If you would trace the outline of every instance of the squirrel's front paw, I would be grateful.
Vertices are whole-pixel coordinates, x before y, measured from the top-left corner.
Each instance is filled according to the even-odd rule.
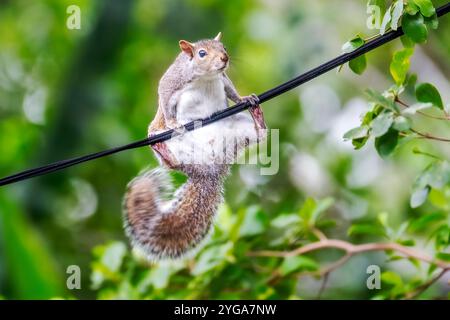
[[[241,102],[250,103],[251,106],[255,106],[259,105],[259,99],[257,95],[256,94],[252,94],[248,96],[241,97]]]

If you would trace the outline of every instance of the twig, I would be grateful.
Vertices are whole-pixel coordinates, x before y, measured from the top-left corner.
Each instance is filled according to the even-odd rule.
[[[314,242],[290,251],[263,251],[249,252],[247,256],[260,257],[290,257],[304,254],[310,252],[330,248],[339,249],[345,251],[346,255],[336,262],[337,266],[338,267],[347,261],[350,257],[364,252],[377,251],[385,251],[390,250],[398,252],[407,257],[414,258],[428,263],[433,264],[442,269],[450,269],[450,264],[440,260],[436,260],[429,256],[413,249],[401,245],[397,243],[370,243],[357,245],[338,239],[328,239]]]
[[[320,300],[323,293],[326,287],[326,285],[328,281],[329,277],[329,273],[328,273],[324,275],[322,283],[317,296],[317,299]]]
[[[326,240],[327,238],[327,237],[322,231],[317,228],[313,227],[312,230],[311,230],[314,235],[320,240]]]
[[[406,295],[406,299],[414,299],[421,295],[424,292],[435,283],[445,275],[450,269],[443,269],[440,273],[433,278],[423,284],[417,288],[416,289],[416,290],[407,294]]]
[[[323,276],[323,281],[320,289],[318,295],[318,299],[320,299],[324,291],[329,278],[330,273],[337,269],[347,262],[351,257],[351,255],[347,253],[339,259],[333,263],[329,265],[315,273],[316,275]]]
[[[431,115],[423,112],[419,110],[420,111],[416,111],[416,113],[422,115],[422,116],[438,120],[450,121],[450,116],[447,115],[444,109],[444,113],[445,115],[444,117],[440,116]],[[397,97],[395,98],[395,102],[396,102],[406,108],[410,108],[410,105],[407,104],[401,100]]]
[[[319,275],[326,275],[337,269],[346,263],[352,256],[352,255],[347,253],[342,257],[333,263],[324,268],[320,270],[315,274]]]
[[[246,253],[248,256],[257,257],[290,257],[324,249],[328,249],[333,248],[345,251],[345,255],[330,265],[316,272],[307,272],[307,274],[318,275],[324,277],[321,287],[318,294],[319,299],[324,292],[330,273],[342,266],[352,257],[357,254],[374,251],[387,251],[389,250],[398,252],[409,258],[413,258],[430,264],[434,264],[443,270],[434,278],[425,283],[409,294],[405,295],[407,299],[413,299],[417,297],[443,276],[447,272],[450,270],[450,263],[435,259],[423,253],[396,243],[371,243],[356,245],[342,240],[326,238],[317,242],[314,242],[290,251],[259,251]],[[280,275],[276,271],[268,281],[271,283],[280,281]],[[306,274],[303,271],[301,275]]]
[[[446,138],[445,138],[434,136],[428,133],[423,133],[418,131],[414,129],[410,129],[410,131],[418,135],[423,138],[437,141],[446,142],[450,142],[450,139]]]

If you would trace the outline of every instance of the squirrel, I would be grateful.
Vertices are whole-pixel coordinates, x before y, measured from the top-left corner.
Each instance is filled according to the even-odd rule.
[[[230,58],[221,40],[221,32],[214,38],[202,40],[192,43],[185,40],[178,41],[181,51],[160,80],[158,90],[158,107],[156,115],[148,129],[148,135],[151,136],[168,129],[179,129],[188,122],[209,116],[213,113],[228,107],[228,99],[236,103],[243,102],[248,103],[250,115],[242,113],[227,118],[199,129],[179,135],[165,142],[157,143],[151,146],[163,167],[142,173],[132,180],[128,185],[124,200],[124,227],[133,247],[140,249],[149,260],[174,259],[181,257],[197,248],[210,232],[218,207],[223,200],[223,185],[231,164],[243,150],[251,144],[258,143],[264,139],[266,134],[266,127],[258,97],[254,94],[242,98],[225,72],[229,65]],[[180,171],[187,176],[187,180],[174,194],[172,200],[166,200],[165,194],[171,191],[171,183],[167,169]],[[203,153],[203,159],[195,158],[199,153]],[[216,142],[222,142],[227,140],[225,145]]]

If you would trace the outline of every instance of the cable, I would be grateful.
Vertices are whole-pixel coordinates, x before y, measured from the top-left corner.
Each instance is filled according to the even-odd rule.
[[[343,54],[295,78],[265,92],[258,96],[261,104],[297,87],[364,54],[377,48],[403,35],[401,26],[398,30],[389,32],[368,42],[350,53]],[[61,170],[78,164],[96,159],[124,151],[150,145],[168,140],[173,137],[180,134],[171,129],[157,135],[122,146],[70,159],[59,161],[54,163],[20,172],[16,174],[0,179],[0,186],[3,186],[38,176]],[[195,129],[212,123],[241,112],[249,108],[250,103],[239,103],[231,107],[215,113],[208,117],[187,123],[184,127],[186,131],[191,131]],[[440,17],[450,12],[450,1],[436,10],[437,16]]]

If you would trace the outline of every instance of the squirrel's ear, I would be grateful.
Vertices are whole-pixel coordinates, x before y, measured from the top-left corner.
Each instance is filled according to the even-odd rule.
[[[191,43],[185,40],[180,40],[179,43],[179,45],[182,51],[189,55],[191,57],[193,57],[194,53],[194,45]]]
[[[214,39],[214,40],[219,41],[220,41],[222,37],[222,33],[220,32],[219,32]]]

